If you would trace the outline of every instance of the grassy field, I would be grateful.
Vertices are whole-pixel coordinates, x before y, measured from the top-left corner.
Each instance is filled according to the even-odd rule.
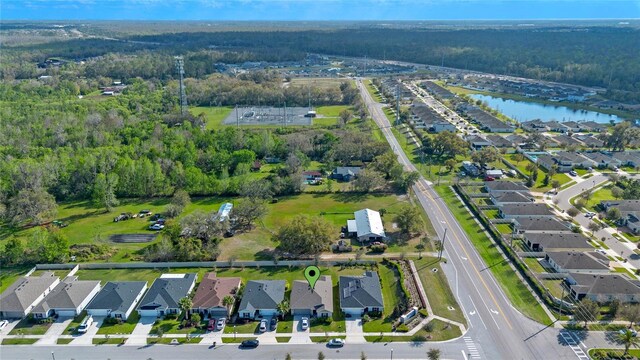
[[[441,316],[461,323],[466,324],[466,320],[463,313],[454,296],[448,284],[445,276],[436,258],[431,258],[425,257],[419,260],[413,260],[418,272],[427,296],[429,302],[435,315]],[[436,272],[431,271],[435,268]],[[453,310],[449,310],[450,306]]]
[[[293,317],[290,315],[283,320],[278,321],[277,326],[276,332],[279,333],[292,333],[293,331]]]
[[[4,345],[31,345],[38,341],[40,339],[30,338],[12,338],[8,339],[3,339],[1,344]]]
[[[367,90],[372,97],[376,102],[383,102],[379,92],[378,91],[373,85],[371,81],[372,80],[365,80],[364,83]]]
[[[206,333],[206,322],[204,321],[201,322],[202,327],[198,328],[194,327],[180,328],[180,324],[184,316],[180,315],[178,319],[160,319],[155,322],[149,334],[158,334],[158,330],[162,330],[162,332],[168,336],[171,336],[168,334],[202,334]]]
[[[68,344],[74,340],[73,338],[58,338],[56,342],[59,345],[64,345]]]
[[[603,187],[592,193],[591,197],[587,203],[587,207],[589,211],[600,212],[600,209],[596,208],[598,204],[602,201],[607,200],[613,200],[615,199],[612,194],[611,189],[614,185],[610,184]],[[574,200],[581,198],[578,195]]]
[[[21,276],[25,275],[29,271],[31,267],[26,266],[24,267],[19,267],[9,268],[3,267],[0,273],[0,293],[3,292]]]
[[[10,335],[44,335],[49,329],[51,325],[50,323],[40,324],[34,323],[30,323],[27,318],[23,318],[23,319],[19,321],[9,334]]]
[[[323,90],[339,89],[341,82],[353,82],[352,80],[348,80],[341,78],[292,78],[291,81],[290,86],[310,86],[315,88],[319,88]]]
[[[538,260],[539,259],[533,258],[524,258],[524,262],[526,263],[530,270],[536,273],[542,273],[547,271],[542,267],[542,266]]]
[[[558,180],[561,186],[571,181],[572,181],[570,177],[563,173],[558,173],[553,176],[548,185],[543,184],[544,179],[547,173],[542,167],[538,167],[538,174],[537,181],[531,189],[533,191],[544,192],[552,189],[551,182],[554,180]],[[526,168],[528,164],[532,164],[528,159],[518,162],[514,161],[514,154],[510,154],[505,156],[506,160],[517,167],[523,174],[529,175],[530,173]]]
[[[223,121],[232,111],[234,107],[226,106],[220,107],[192,107],[188,110],[195,116],[199,116],[203,112],[207,120],[206,123],[206,129],[210,130],[219,129],[223,127]]]
[[[140,318],[140,316],[137,311],[133,311],[126,321],[121,324],[109,324],[103,323],[96,334],[107,334],[111,335],[118,334],[131,334],[136,326]]]
[[[531,293],[521,281],[513,270],[499,252],[495,244],[485,235],[484,230],[474,221],[474,217],[469,213],[461,202],[457,200],[453,191],[448,187],[439,185],[436,189],[462,227],[484,261],[496,278],[498,283],[512,303],[516,308],[527,316],[541,323],[546,324],[550,324],[550,319],[536,300]]]
[[[380,277],[384,306],[384,310],[381,319],[373,319],[363,324],[363,328],[365,332],[388,332],[392,330],[392,325],[395,320],[392,316],[393,311],[398,302],[399,299],[404,297],[399,279],[399,275],[396,268],[392,265],[387,266],[380,264],[378,268],[378,273]]]
[[[442,341],[460,337],[462,334],[460,328],[459,328],[437,319],[428,322],[432,328],[431,332],[424,329],[426,328],[421,329],[413,335],[403,336],[381,336],[377,335],[371,336],[365,336],[365,339],[369,342],[422,342],[426,340],[429,341]]]
[[[121,338],[115,337],[114,338],[110,337],[106,337],[102,338],[93,338],[92,340],[92,344],[95,345],[119,345],[124,343],[125,338]]]

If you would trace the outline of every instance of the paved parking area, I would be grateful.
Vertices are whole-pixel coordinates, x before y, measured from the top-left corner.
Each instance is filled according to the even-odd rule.
[[[57,340],[59,336],[64,334],[64,331],[74,318],[58,318],[51,326],[44,336],[35,344],[38,345],[52,345],[57,344]]]
[[[18,320],[8,320],[9,323],[1,330],[0,331],[0,339],[2,339],[4,335],[8,335],[13,329],[20,321],[20,319],[16,319]]]
[[[301,320],[303,316],[297,316],[294,316],[293,323],[293,328],[292,337],[289,343],[300,344],[311,344],[312,342],[309,336],[310,331],[309,328],[302,330],[301,325]]]
[[[361,317],[353,317],[345,319],[346,341],[349,344],[366,343],[363,330],[363,325]]]
[[[128,340],[127,339],[126,345],[131,345],[135,346],[146,345],[146,340],[152,328],[154,323],[157,319],[157,317],[141,317],[137,325],[134,329]]]

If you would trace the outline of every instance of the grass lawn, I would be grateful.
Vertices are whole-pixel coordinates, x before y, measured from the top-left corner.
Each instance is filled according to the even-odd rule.
[[[234,338],[227,337],[223,337],[222,340],[223,343],[241,343],[242,341],[249,340],[254,340],[257,338],[255,337],[238,337],[234,339]]]
[[[509,224],[495,224],[496,227],[498,231],[502,234],[506,234],[508,235],[513,233],[513,230],[511,225]]]
[[[110,337],[108,338],[93,338],[92,340],[92,344],[97,345],[118,345],[123,344],[123,340],[127,339],[125,338]]]
[[[82,322],[87,315],[87,311],[82,311],[78,316],[74,317],[70,324],[67,327],[64,331],[63,334],[68,335],[76,334],[76,329]]]
[[[496,246],[484,233],[484,229],[475,222],[473,216],[469,213],[461,202],[457,200],[453,191],[449,187],[443,186],[437,186],[436,189],[462,227],[484,261],[496,278],[498,283],[512,303],[515,307],[529,317],[541,323],[546,324],[550,324],[550,319],[528,289],[520,280],[514,271],[509,265],[508,261],[502,257]]]
[[[290,86],[299,86],[297,87],[305,86],[309,86],[315,88],[319,88],[323,90],[335,89],[339,89],[341,82],[348,82],[353,83],[353,80],[349,80],[341,78],[313,78],[292,78]]]
[[[147,344],[149,345],[158,344],[162,344],[169,345],[174,338],[167,336],[169,337],[155,338],[157,337],[151,338],[147,338]],[[201,342],[203,338],[199,337],[189,338],[191,339],[183,338],[175,338],[176,339],[178,340],[179,344],[197,344]]]
[[[137,311],[133,311],[126,321],[121,324],[109,324],[103,323],[96,334],[131,334],[136,326],[140,318],[140,316]]]
[[[609,349],[595,348],[591,348],[593,349],[589,349],[588,354],[592,359],[600,359],[600,357],[596,357],[596,354],[602,352],[609,353],[613,353],[617,355],[615,356],[620,356],[624,353],[624,349]],[[640,358],[640,349],[636,349],[630,348],[629,351],[630,358],[636,359],[635,358]]]
[[[382,318],[378,319],[372,319],[364,324],[363,327],[364,332],[388,332],[392,330],[392,325],[395,319],[392,316],[393,310],[398,303],[398,299],[404,297],[399,280],[399,275],[396,268],[390,265],[389,266],[379,263],[378,272],[381,282],[384,307]]]
[[[538,175],[537,180],[533,187],[531,187],[531,191],[541,192],[545,192],[552,189],[551,182],[554,180],[558,180],[561,186],[571,181],[572,181],[570,177],[563,173],[558,173],[553,176],[552,180],[550,180],[548,185],[544,186],[543,182],[547,172],[542,167],[538,167]],[[515,154],[509,154],[505,155],[505,159],[518,168],[523,174],[529,175],[530,173],[526,168],[528,164],[531,164],[532,162],[525,158],[523,161],[517,162],[514,159]]]
[[[451,290],[444,274],[436,258],[431,258],[425,257],[422,259],[413,261],[418,272],[430,304],[435,315],[441,316],[461,323],[466,325],[466,319]],[[431,270],[435,268],[439,271],[434,272]],[[449,310],[450,306],[453,310]]]
[[[601,201],[606,200],[614,200],[611,190],[614,185],[610,184],[605,186],[604,186],[599,189],[591,194],[591,198],[587,201],[587,207],[589,211],[599,212],[602,210],[595,208]],[[571,200],[576,200],[580,198],[580,195],[579,195]]]
[[[437,319],[435,319],[428,323],[432,325],[432,331],[428,331],[424,329],[421,329],[413,335],[401,336],[381,336],[377,335],[371,336],[365,336],[365,339],[369,342],[413,342],[436,341],[442,341],[460,337],[462,334],[460,328]]]
[[[326,117],[337,118],[342,111],[347,110],[351,110],[351,107],[347,105],[332,105],[330,106],[320,106],[316,108],[315,109],[318,115],[322,115]],[[319,119],[314,119],[314,124],[316,124],[316,120],[318,120]]]
[[[149,334],[153,335],[157,334],[160,328],[168,337],[171,334],[202,334],[206,333],[206,322],[202,320],[200,328],[194,327],[183,328],[179,328],[183,318],[182,314],[178,319],[160,319],[155,322]]]
[[[30,338],[12,338],[8,339],[3,339],[1,344],[4,345],[31,345],[38,341],[40,339]]]
[[[363,82],[367,90],[374,100],[375,101],[381,103],[383,102],[379,92],[372,83],[371,80],[367,80]]]
[[[290,341],[291,337],[289,336],[285,336],[281,337],[276,337],[276,341],[279,343],[288,343]]]
[[[223,122],[226,117],[231,113],[234,108],[229,106],[223,106],[219,107],[192,107],[188,109],[195,117],[203,113],[205,114],[206,122],[206,130],[219,129],[224,126]]]
[[[237,334],[258,334],[259,321],[252,321],[245,324],[229,324],[224,328],[223,333],[228,334],[234,334],[234,332]]]
[[[43,335],[47,332],[51,325],[50,323],[39,324],[37,323],[30,323],[27,318],[23,318],[23,319],[19,321],[17,325],[13,328],[9,335]]]
[[[293,316],[289,315],[285,317],[285,320],[280,321],[277,323],[277,327],[276,332],[279,333],[292,333],[293,329]]]
[[[346,339],[346,336],[310,336],[310,340],[314,343],[325,343],[327,342],[331,339],[337,338],[342,339]]]
[[[56,343],[60,345],[63,345],[68,344],[75,339],[71,338],[58,338]]]
[[[21,276],[25,275],[29,271],[31,267],[15,267],[11,268],[3,267],[0,273],[0,293],[3,292]]]
[[[526,263],[530,270],[536,273],[542,273],[547,271],[542,267],[542,266],[539,261],[535,258],[530,258],[528,257],[523,259],[525,263]]]

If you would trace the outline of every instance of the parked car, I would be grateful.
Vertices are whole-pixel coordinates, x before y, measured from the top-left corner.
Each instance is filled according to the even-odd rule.
[[[93,318],[90,314],[83,319],[83,320],[76,330],[79,333],[86,333],[93,322]]]
[[[304,330],[308,329],[309,325],[309,321],[308,318],[304,317],[301,320],[301,329]]]
[[[491,176],[487,176],[483,179],[486,181],[494,181],[495,179],[495,178]]]
[[[595,212],[587,212],[586,214],[585,212],[585,217],[589,218],[593,218],[596,214]]]
[[[272,317],[270,321],[270,330],[272,331],[276,330],[278,321],[276,317]]]
[[[216,326],[216,320],[213,318],[208,321],[207,330],[210,331],[214,331]]]
[[[628,331],[630,331],[631,332],[633,337],[636,337],[638,332],[633,329],[629,329],[625,328],[626,329],[621,329],[617,332],[619,332],[619,334],[623,335]]]
[[[570,170],[569,174],[572,176],[576,176],[578,175],[577,172],[572,170],[571,172]]]
[[[4,329],[8,324],[9,322],[7,320],[3,320],[1,321],[0,322],[0,330]]]
[[[243,348],[256,348],[259,344],[259,340],[255,339],[256,340],[246,340],[242,341],[240,346]]]
[[[117,222],[127,220],[131,218],[132,216],[132,214],[130,213],[121,213],[121,214],[114,218],[114,222]]]
[[[344,346],[344,340],[339,338],[334,338],[330,340],[329,341],[327,344],[328,346],[333,347],[340,347]]]
[[[219,330],[223,330],[224,326],[225,326],[226,318],[222,317],[220,318],[219,318],[216,324],[216,329]]]
[[[164,229],[164,225],[157,223],[156,223],[149,226],[149,230],[159,231],[160,230]]]
[[[266,319],[263,319],[260,321],[259,330],[261,333],[267,331],[267,327],[268,323]]]

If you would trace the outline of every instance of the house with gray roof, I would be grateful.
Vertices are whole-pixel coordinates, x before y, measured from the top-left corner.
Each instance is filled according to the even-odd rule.
[[[27,276],[21,277],[6,289],[0,296],[0,318],[21,318],[25,316],[59,284],[60,279],[51,272],[46,272],[39,276]]]
[[[487,134],[486,139],[491,142],[492,145],[498,148],[507,148],[512,147],[512,142],[499,135],[488,135]]]
[[[570,250],[572,251],[550,251],[546,252],[545,259],[550,266],[557,272],[562,273],[566,273],[570,272],[575,273],[609,273],[609,260],[605,255],[592,251],[586,251],[588,252]]]
[[[199,313],[203,318],[210,317],[228,317],[233,310],[233,303],[229,306],[225,306],[224,301],[225,297],[230,296],[235,300],[241,285],[241,279],[238,277],[217,277],[216,272],[208,272],[203,278],[197,288],[193,300],[192,313]]]
[[[507,219],[514,219],[522,217],[542,217],[551,218],[555,216],[547,205],[543,203],[507,203],[499,206],[499,214],[502,218]]]
[[[626,226],[635,234],[640,233],[640,200],[610,200],[601,202],[601,207],[606,210],[615,207],[620,211],[621,217],[617,222],[620,226]]]
[[[484,184],[484,189],[490,194],[505,192],[529,192],[529,189],[523,184],[519,182],[505,181],[485,181]]]
[[[568,233],[572,232],[570,226],[566,223],[561,221],[554,217],[549,218],[533,217],[519,217],[512,220],[514,232],[519,234],[544,232],[549,233]]]
[[[71,317],[79,315],[100,290],[100,281],[80,281],[74,276],[68,276],[61,282],[36,306],[31,310],[34,317],[39,319],[46,318],[56,315],[63,317]]]
[[[534,201],[533,197],[529,193],[521,192],[501,192],[499,193],[492,193],[490,196],[491,201],[496,205],[511,203],[530,203]]]
[[[181,313],[179,302],[182,298],[187,297],[191,292],[195,286],[196,280],[196,273],[188,273],[186,274],[163,274],[155,280],[138,305],[137,310],[140,316],[154,317],[158,317],[170,314],[177,314]]]
[[[85,309],[89,315],[96,316],[112,317],[117,319],[126,320],[134,310],[147,288],[147,282],[143,281],[124,281],[122,282],[108,282],[88,305]]]
[[[587,298],[595,302],[604,303],[618,300],[623,303],[635,303],[640,302],[640,287],[637,281],[632,281],[620,274],[596,274],[570,273],[564,280],[570,291],[571,296],[577,301]]]
[[[334,311],[333,298],[333,286],[331,276],[324,275],[319,278],[312,289],[307,281],[297,280],[293,282],[290,298],[290,308],[293,315],[299,315],[309,317],[331,317]]]
[[[346,181],[348,182],[355,178],[362,169],[362,167],[356,167],[351,166],[347,167],[336,167],[331,174],[331,178],[337,180],[342,181]]]
[[[630,166],[635,168],[640,167],[640,151],[631,151],[627,150],[625,151],[612,153],[612,157],[620,162],[622,166]]]
[[[604,154],[600,152],[585,152],[581,155],[595,162],[597,167],[601,168],[619,166],[623,163],[621,161],[609,155]]]
[[[377,272],[370,271],[366,271],[363,276],[340,276],[339,281],[339,288],[340,304],[342,311],[346,314],[354,316],[360,316],[368,312],[379,312],[383,311],[384,307],[380,281]]]
[[[247,282],[242,295],[242,299],[238,309],[239,317],[246,319],[252,319],[275,316],[279,315],[278,305],[284,300],[286,282],[283,280],[252,280]]]
[[[525,233],[523,237],[525,244],[529,247],[531,251],[537,252],[558,251],[569,251],[573,250],[578,251],[589,251],[594,249],[588,242],[588,238],[581,234],[575,233],[554,233],[540,232],[538,233]]]

